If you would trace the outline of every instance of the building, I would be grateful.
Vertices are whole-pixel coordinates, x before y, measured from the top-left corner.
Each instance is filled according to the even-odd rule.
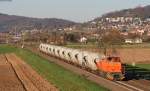
[[[137,38],[135,39],[125,39],[125,43],[134,44],[142,43],[143,42],[141,38]]]
[[[87,43],[87,38],[86,37],[82,37],[81,39],[80,37],[80,42],[83,43]]]
[[[0,33],[0,43],[7,43],[8,41],[8,34],[6,33]]]

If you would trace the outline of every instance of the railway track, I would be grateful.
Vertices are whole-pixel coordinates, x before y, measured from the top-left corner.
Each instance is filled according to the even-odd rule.
[[[10,67],[11,71],[13,71],[15,76],[13,77],[17,79],[18,79],[18,83],[21,83],[16,86],[19,86],[15,88],[22,87],[23,88],[15,90],[5,89],[3,88],[2,90],[0,87],[0,91],[58,91],[58,89],[56,88],[44,79],[39,75],[29,66],[14,54],[5,54],[7,55],[3,55],[3,60],[6,61],[7,65],[11,66]],[[13,86],[12,87],[13,89],[14,87],[13,88],[14,84],[12,83],[9,84]],[[8,82],[8,80],[10,80],[8,77],[6,82]],[[1,64],[0,67],[2,67]],[[1,83],[0,86],[2,86]]]
[[[140,88],[136,87],[132,85],[130,85],[124,82],[118,81],[114,82],[125,87],[130,91],[147,91],[145,90],[144,90]]]
[[[37,54],[49,60],[50,61],[51,61],[63,67],[76,73],[80,75],[82,75],[86,77],[86,79],[90,80],[96,83],[109,89],[113,91],[149,91],[149,90],[142,88],[140,88],[132,84],[129,84],[123,81],[110,81],[94,74],[90,72],[86,71],[75,66],[69,64],[63,61],[60,61],[60,59],[57,59],[55,58],[42,53],[41,53],[35,49],[31,48],[26,48]]]
[[[136,87],[140,88],[145,91],[150,91],[150,81],[142,79],[140,80],[131,80],[124,83],[128,84],[133,85]]]

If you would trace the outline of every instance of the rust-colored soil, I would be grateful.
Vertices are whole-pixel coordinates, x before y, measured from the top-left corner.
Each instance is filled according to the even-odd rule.
[[[22,84],[18,78],[17,77],[13,69],[12,68],[11,64],[6,61],[6,58],[2,55],[0,55],[0,91],[25,91],[25,90]]]
[[[7,54],[4,56],[5,55],[0,55],[0,91],[58,91],[58,89],[54,86],[52,85],[44,79],[38,74],[29,66],[14,54]]]

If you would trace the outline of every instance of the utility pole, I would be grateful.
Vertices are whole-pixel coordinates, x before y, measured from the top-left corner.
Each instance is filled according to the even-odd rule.
[[[22,30],[22,44],[21,48],[24,48],[24,36],[25,34]]]
[[[17,43],[16,42],[17,46],[18,46],[17,34],[17,27],[15,25],[15,37],[16,39],[15,40]]]

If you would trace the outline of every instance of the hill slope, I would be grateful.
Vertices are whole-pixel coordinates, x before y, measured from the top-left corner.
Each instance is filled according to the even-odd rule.
[[[30,30],[35,28],[40,29],[49,30],[57,28],[62,28],[76,24],[75,22],[70,21],[61,19],[51,18],[39,19],[41,18],[32,18],[20,16],[10,15],[4,14],[0,14],[0,31],[5,31],[14,30],[12,29],[17,28],[17,30]]]
[[[113,18],[118,17],[138,17],[142,19],[149,18],[150,16],[150,5],[142,7],[138,7],[131,9],[126,9],[118,11],[111,12],[103,15],[102,16],[95,19],[93,20],[96,21],[97,21],[101,19],[102,18],[111,17],[115,17]]]

